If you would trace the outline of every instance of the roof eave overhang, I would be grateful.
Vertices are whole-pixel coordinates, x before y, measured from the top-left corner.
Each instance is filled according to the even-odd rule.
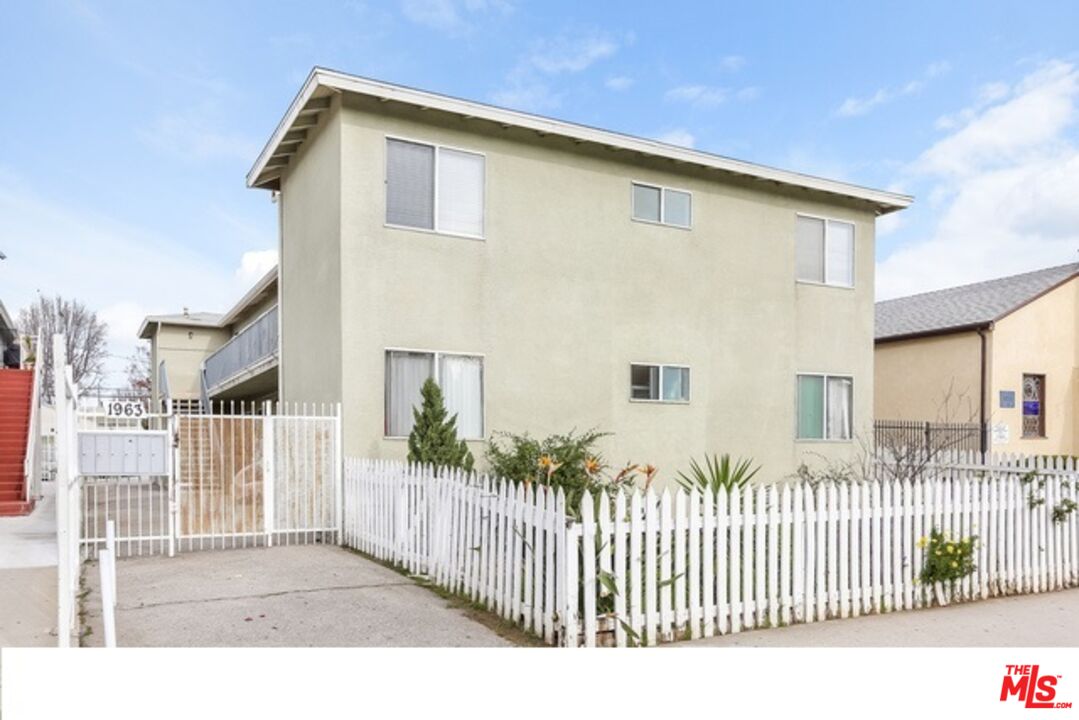
[[[929,330],[875,338],[874,342],[878,345],[894,342],[969,332],[976,332],[982,330],[992,330],[994,323],[993,321],[982,321],[980,322]]]
[[[271,158],[281,157],[278,150],[285,136],[308,105],[321,86],[339,92],[350,92],[377,98],[383,101],[395,101],[422,108],[441,111],[534,131],[543,135],[555,135],[581,142],[589,142],[619,150],[626,150],[799,188],[843,196],[872,204],[879,215],[907,208],[914,201],[911,196],[870,188],[747,162],[655,141],[418,90],[359,77],[315,66],[247,175],[247,186],[276,189],[281,173],[270,167]]]
[[[226,327],[232,323],[236,318],[239,315],[258,299],[261,295],[269,289],[277,279],[278,269],[275,265],[271,270],[266,273],[230,310],[225,313],[218,322],[218,326],[222,327]]]

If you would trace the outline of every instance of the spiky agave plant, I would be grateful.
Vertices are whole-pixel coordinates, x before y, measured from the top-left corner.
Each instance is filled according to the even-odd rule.
[[[687,491],[696,490],[710,492],[714,494],[723,491],[729,493],[735,489],[740,489],[747,485],[760,470],[760,466],[754,467],[752,460],[740,458],[732,462],[730,454],[719,455],[705,456],[703,466],[694,459],[690,459],[690,469],[688,473],[680,471],[675,479],[678,484]]]

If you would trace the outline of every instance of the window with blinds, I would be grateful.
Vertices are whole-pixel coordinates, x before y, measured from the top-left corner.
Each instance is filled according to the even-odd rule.
[[[845,287],[854,287],[854,224],[843,221],[800,215],[796,218],[795,251],[796,275],[798,281]]]
[[[483,155],[439,146],[387,138],[386,187],[386,224],[472,237],[484,237],[484,206],[485,160]]]

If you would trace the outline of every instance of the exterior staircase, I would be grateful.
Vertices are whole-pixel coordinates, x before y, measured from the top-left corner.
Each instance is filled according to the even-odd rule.
[[[26,482],[24,465],[27,449],[31,410],[31,396],[33,389],[33,370],[0,369],[0,516],[27,515],[33,510],[34,500],[26,500]]]

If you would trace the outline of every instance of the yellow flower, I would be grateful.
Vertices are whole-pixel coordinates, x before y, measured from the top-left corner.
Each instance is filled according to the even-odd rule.
[[[936,556],[940,556],[943,554],[941,550],[937,549],[935,553]]]
[[[925,536],[921,536],[918,540],[916,544],[918,548],[924,548],[928,545],[928,540]]]
[[[949,554],[950,554],[954,553],[955,549],[953,545],[949,544],[946,549]]]
[[[548,455],[542,455],[538,461],[538,466],[542,468],[546,468],[553,464],[553,459]]]
[[[954,568],[958,568],[958,564],[956,561],[952,561],[951,563],[951,567]]]
[[[918,585],[920,581],[920,579],[916,577],[912,581],[914,585]]]

